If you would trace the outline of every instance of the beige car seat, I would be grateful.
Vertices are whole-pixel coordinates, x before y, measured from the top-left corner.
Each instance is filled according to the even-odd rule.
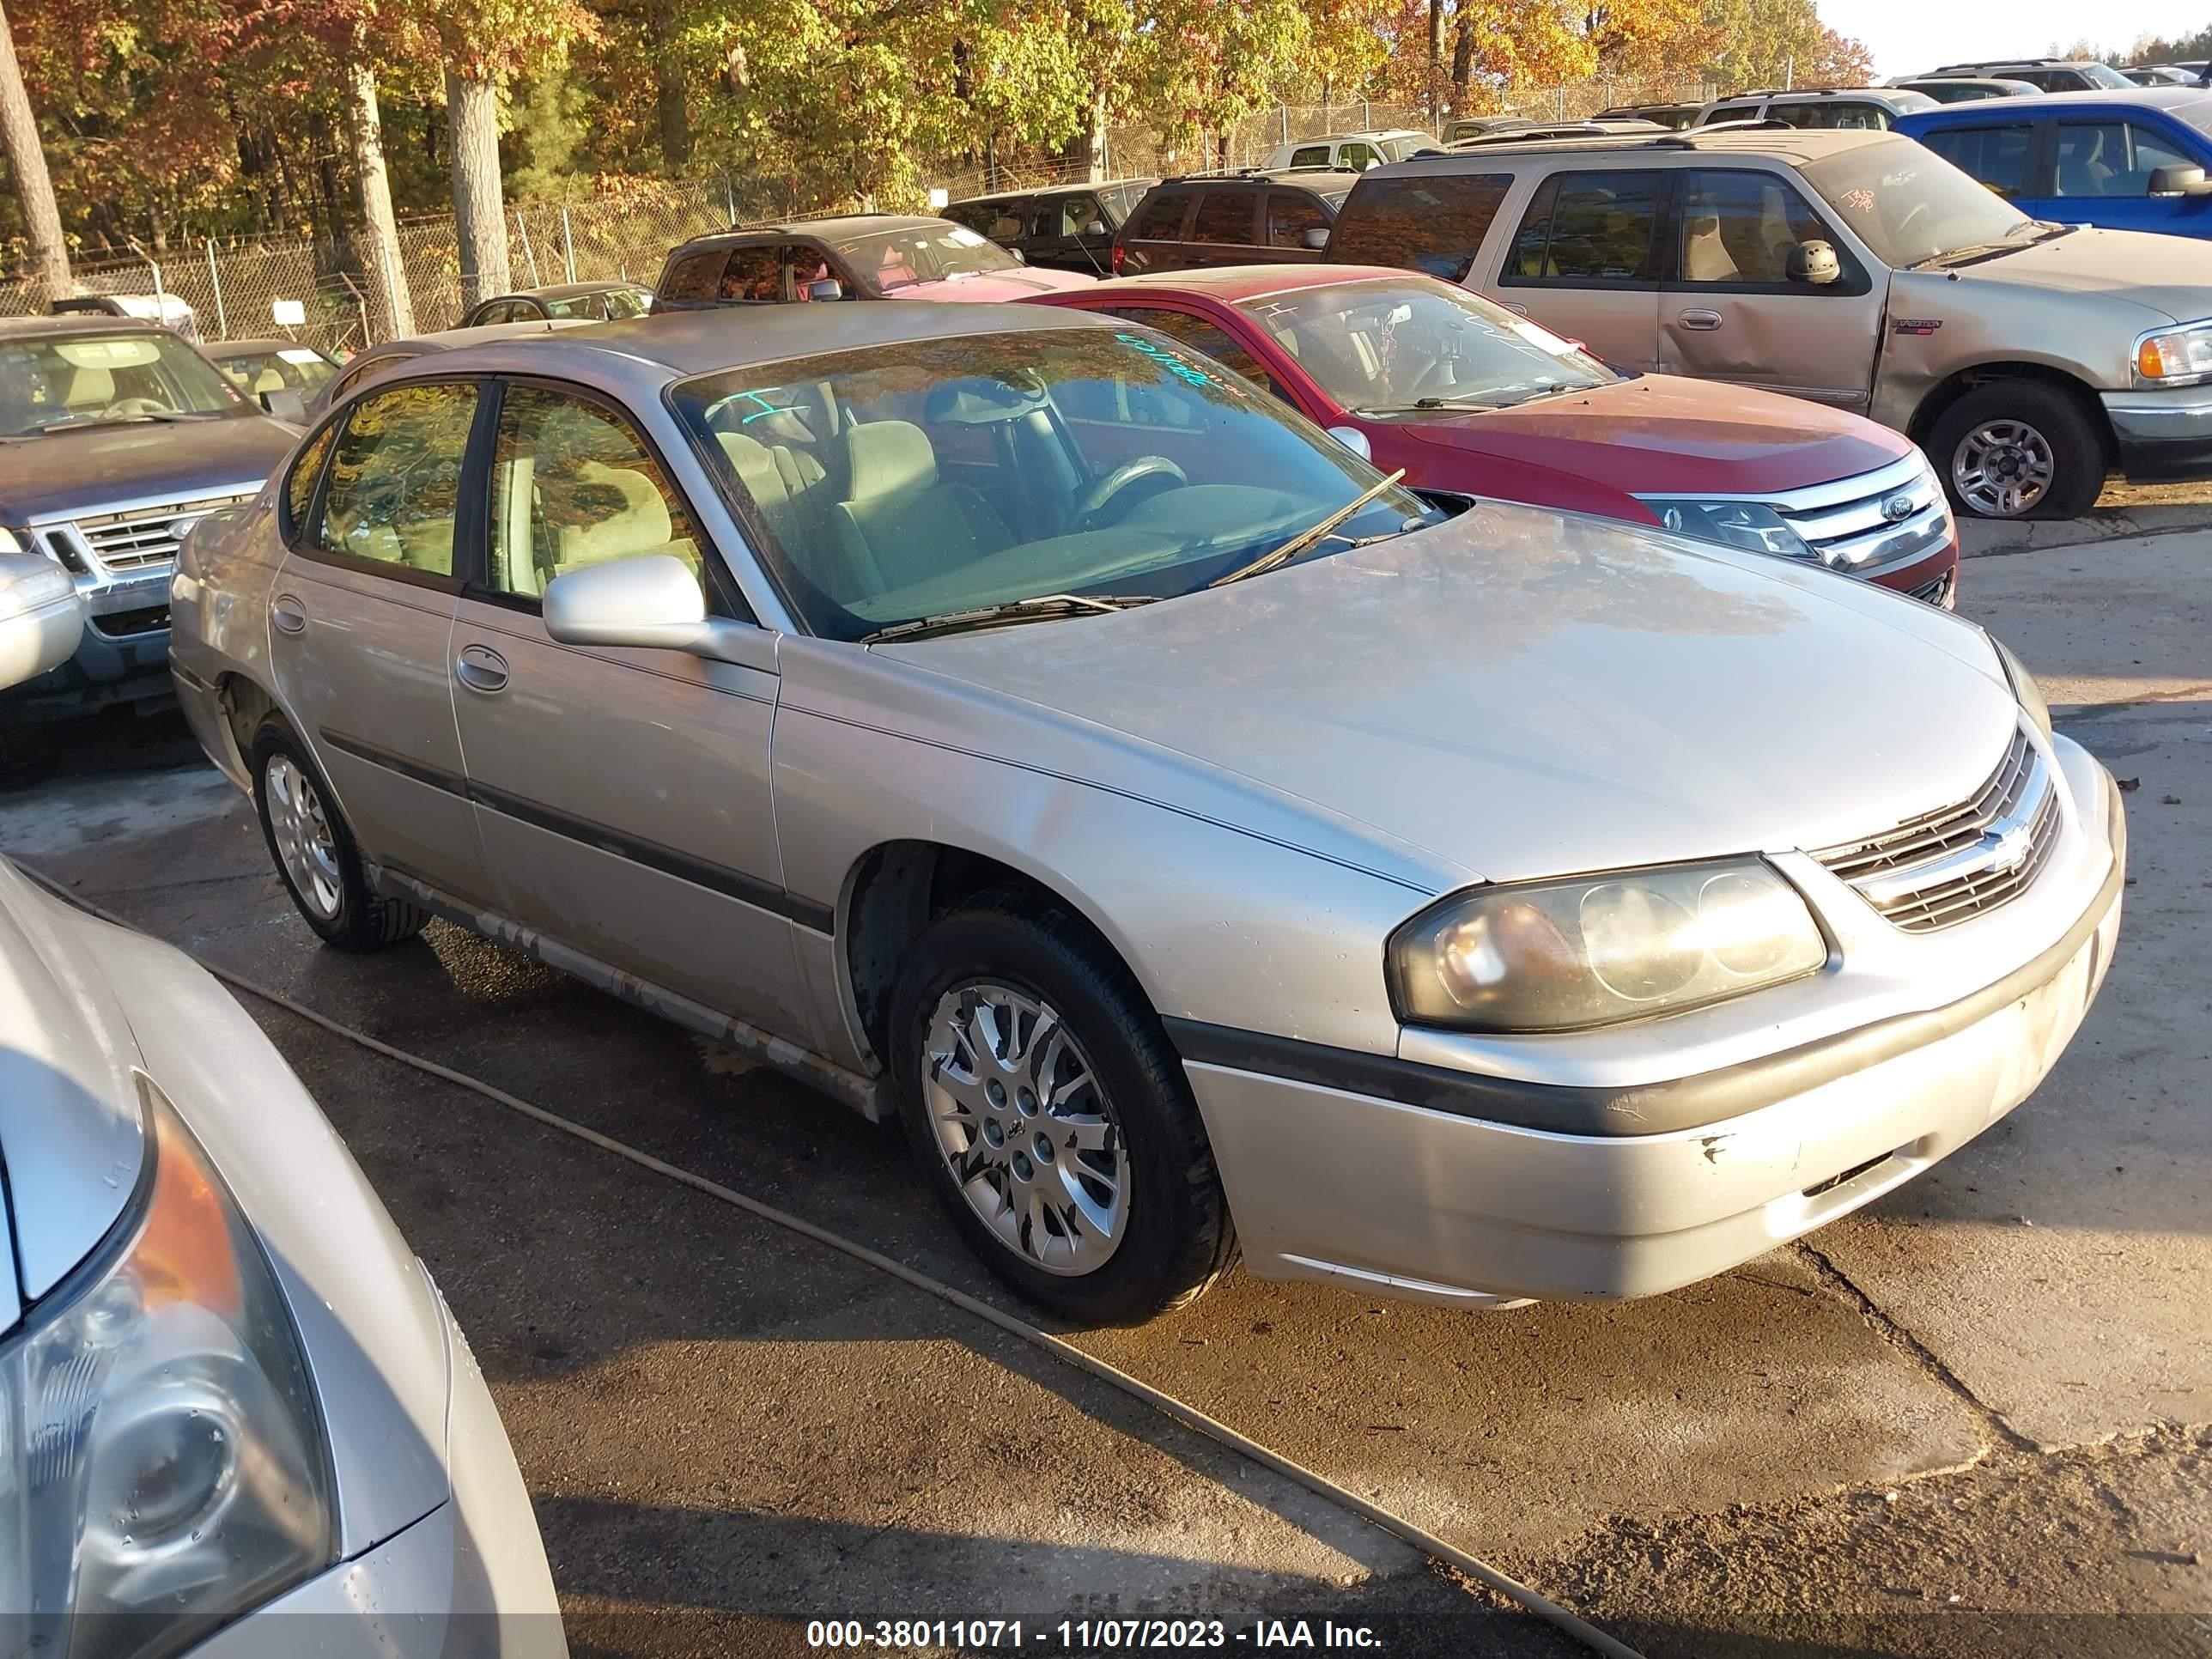
[[[833,532],[867,593],[892,592],[932,579],[1013,544],[1013,536],[1004,521],[981,495],[966,485],[939,482],[934,450],[924,429],[908,422],[887,420],[848,426],[845,434],[849,494],[830,511]]]
[[[1726,283],[1741,279],[1741,269],[1722,238],[1718,212],[1707,209],[1695,209],[1685,217],[1682,261],[1684,278],[1693,283]]]

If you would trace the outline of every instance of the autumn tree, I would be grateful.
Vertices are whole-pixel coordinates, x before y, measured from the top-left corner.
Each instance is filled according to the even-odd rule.
[[[1705,74],[1727,89],[1770,86],[1865,84],[1872,76],[1871,57],[1863,45],[1821,23],[1813,0],[1705,0],[1705,22],[1717,47],[1705,66]]]

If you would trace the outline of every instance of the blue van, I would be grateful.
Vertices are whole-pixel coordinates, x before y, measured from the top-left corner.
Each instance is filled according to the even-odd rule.
[[[1898,120],[1894,131],[1919,141],[2037,220],[2212,238],[2212,89],[2165,85],[2123,92],[2100,90],[1991,100],[1918,112]]]

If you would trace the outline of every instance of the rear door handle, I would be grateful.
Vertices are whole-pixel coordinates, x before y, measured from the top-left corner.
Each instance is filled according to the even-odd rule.
[[[279,630],[290,635],[298,635],[303,632],[307,621],[307,613],[302,602],[295,596],[288,593],[276,596],[270,605],[270,617],[273,625]]]
[[[1698,308],[1684,310],[1680,314],[1680,320],[1683,326],[1689,329],[1707,331],[1719,328],[1723,323],[1723,316],[1717,311]]]
[[[471,644],[463,648],[455,660],[455,676],[463,684],[481,693],[495,693],[506,688],[509,677],[508,664],[495,651],[480,644]]]

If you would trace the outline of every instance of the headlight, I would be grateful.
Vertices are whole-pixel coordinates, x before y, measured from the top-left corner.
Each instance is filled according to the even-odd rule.
[[[1990,641],[1996,653],[2016,699],[2046,739],[2051,738],[2053,730],[2051,714],[2046,702],[2032,674],[2011,650],[1990,635]]]
[[[124,1243],[53,1307],[33,1310],[31,1328],[0,1355],[0,1607],[28,1618],[28,1650],[64,1659],[161,1659],[331,1562],[333,1540],[327,1453],[299,1344],[268,1264],[210,1163],[165,1100],[142,1082],[150,1126],[151,1187]]]
[[[2134,367],[2137,383],[2171,386],[2194,384],[2212,377],[2212,320],[2146,334],[2137,341]]]
[[[0,526],[0,556],[19,554],[27,550],[22,538],[15,532],[4,526]]]
[[[1669,531],[1777,556],[1818,562],[1818,555],[1773,508],[1761,504],[1729,501],[1699,501],[1684,498],[1646,498],[1646,503]]]
[[[1492,888],[1453,896],[1406,923],[1389,942],[1393,997],[1401,1021],[1498,1032],[1567,1030],[1616,1023],[1711,1003],[1813,973],[1826,961],[1827,945],[1800,895],[1762,861],[1734,860]]]

